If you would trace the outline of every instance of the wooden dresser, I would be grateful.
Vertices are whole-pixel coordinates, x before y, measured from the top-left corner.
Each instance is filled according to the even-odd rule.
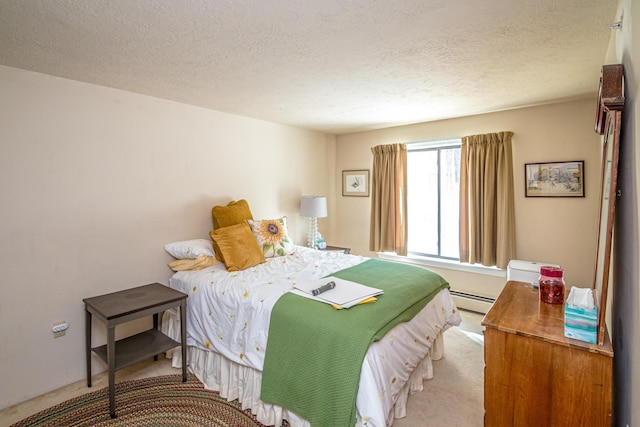
[[[483,320],[485,344],[484,399],[486,426],[537,426],[611,426],[612,378],[613,350],[607,333],[603,347],[564,337],[564,306],[560,304],[553,305],[539,301],[538,290],[528,283],[509,281],[496,301]]]

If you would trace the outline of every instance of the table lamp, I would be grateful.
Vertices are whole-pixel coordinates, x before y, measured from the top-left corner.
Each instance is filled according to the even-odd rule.
[[[307,195],[302,197],[300,205],[300,212],[301,216],[308,217],[310,218],[310,222],[308,236],[308,247],[316,249],[318,248],[317,237],[318,237],[317,218],[327,217],[327,204],[326,197],[323,196]]]

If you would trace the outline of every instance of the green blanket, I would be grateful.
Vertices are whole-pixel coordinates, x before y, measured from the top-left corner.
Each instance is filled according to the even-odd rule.
[[[336,310],[327,304],[289,293],[285,294],[276,302],[271,315],[263,373],[261,400],[284,407],[306,419],[315,427],[354,427],[356,419],[355,406],[361,368],[367,349],[371,343],[380,339],[394,326],[413,317],[442,289],[450,287],[441,276],[424,268],[376,259],[370,259],[356,266],[339,271],[332,276],[385,290],[375,303],[355,306],[349,309]]]

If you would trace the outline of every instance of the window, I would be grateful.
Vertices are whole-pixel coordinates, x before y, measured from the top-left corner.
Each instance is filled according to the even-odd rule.
[[[460,139],[408,144],[407,163],[407,170],[408,249],[409,254],[455,260],[459,260],[459,197],[460,175]]]

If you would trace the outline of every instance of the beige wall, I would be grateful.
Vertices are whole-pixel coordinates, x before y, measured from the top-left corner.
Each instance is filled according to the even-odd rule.
[[[329,200],[329,217],[320,221],[320,229],[330,244],[350,246],[354,253],[368,254],[369,198],[341,197],[341,170],[371,168],[370,146],[386,143],[427,140],[502,130],[514,130],[514,149],[518,258],[562,263],[574,284],[591,281],[597,204],[598,137],[592,132],[593,100],[589,100],[339,136],[328,135],[222,113],[145,96],[0,66],[0,126],[2,130],[0,165],[0,261],[3,272],[3,296],[0,300],[0,341],[7,344],[0,353],[0,377],[13,387],[0,387],[0,409],[85,377],[83,353],[84,335],[82,298],[155,281],[167,283],[170,273],[163,245],[171,241],[207,236],[210,226],[210,207],[233,199],[248,198],[256,218],[288,215],[291,235],[297,243],[305,243],[307,223],[296,213],[301,194],[325,194]],[[586,160],[586,199],[524,199],[522,186],[524,161]],[[504,283],[504,279],[436,268],[457,288],[495,297]],[[64,320],[71,325],[65,337],[53,339],[50,329],[53,323]],[[146,319],[118,329],[117,335],[122,337],[149,325]],[[105,342],[102,326],[94,322],[94,344]],[[94,358],[94,373],[104,369],[103,363]]]
[[[0,408],[85,378],[83,298],[157,281],[168,284],[170,256],[163,251],[165,242],[209,236],[211,206],[246,197],[257,219],[288,215],[292,238],[300,244],[306,242],[306,222],[297,213],[301,194],[326,194],[332,207],[331,171],[336,142],[323,134],[227,114],[130,93],[0,66],[0,257],[2,292],[0,299],[0,378]],[[70,325],[65,337],[54,339],[51,332],[53,323],[64,320]],[[104,330],[94,322],[94,344],[104,343]],[[145,326],[141,323],[117,329],[118,337]],[[95,358],[95,372],[104,370],[104,364]]]
[[[346,169],[371,169],[372,159],[370,148],[379,144],[402,143],[443,139],[490,132],[513,131],[513,159],[514,165],[517,259],[556,263],[565,267],[567,284],[587,287],[592,285],[595,261],[596,232],[598,220],[600,153],[601,138],[593,131],[596,99],[589,99],[460,118],[337,136],[337,174]],[[586,198],[524,198],[524,164],[534,162],[585,160]],[[336,244],[350,246],[355,254],[373,255],[368,248],[370,198],[341,197],[337,196],[337,225]],[[438,269],[450,282],[454,289],[496,297],[503,285],[505,279]],[[340,182],[335,191],[340,194]]]

